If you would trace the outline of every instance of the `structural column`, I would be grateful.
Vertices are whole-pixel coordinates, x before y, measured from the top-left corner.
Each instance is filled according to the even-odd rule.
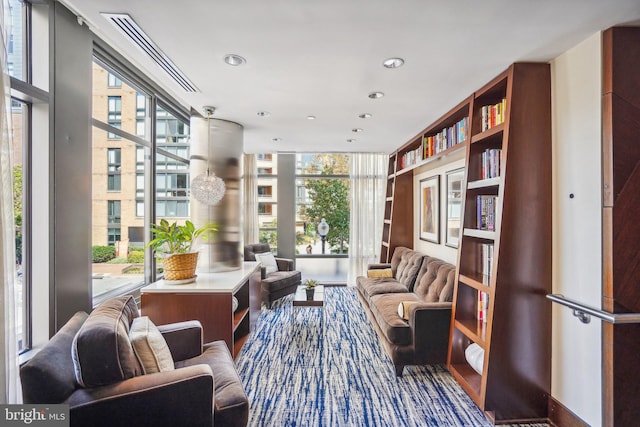
[[[190,121],[191,129],[190,180],[202,173],[206,173],[207,168],[225,181],[226,190],[222,200],[214,206],[208,206],[198,201],[192,196],[190,202],[191,217],[196,227],[212,222],[218,226],[218,231],[213,239],[207,242],[201,241],[197,248],[200,253],[197,272],[211,272],[224,271],[239,268],[243,259],[242,251],[243,245],[242,228],[244,213],[242,207],[242,184],[243,126],[229,121],[192,116]]]

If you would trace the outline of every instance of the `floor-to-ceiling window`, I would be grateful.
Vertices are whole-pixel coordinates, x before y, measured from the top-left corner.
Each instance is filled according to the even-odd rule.
[[[7,65],[12,87],[10,132],[13,144],[13,184],[14,198],[13,207],[15,223],[15,256],[17,279],[15,283],[16,333],[18,340],[18,349],[21,353],[31,347],[31,324],[32,314],[31,295],[32,291],[31,224],[31,153],[33,128],[39,124],[34,124],[32,111],[34,103],[46,104],[48,94],[34,84],[33,73],[33,52],[27,47],[31,45],[32,31],[32,8],[29,2],[17,0],[4,0],[7,47]],[[40,127],[47,126],[43,122]]]
[[[296,268],[304,272],[305,277],[327,282],[345,282],[348,268],[349,218],[349,155],[341,153],[296,153],[295,189],[296,217],[295,223],[296,235]]]
[[[259,237],[260,243],[268,243],[273,253],[277,253],[278,244],[277,221],[277,205],[277,154],[265,153],[256,154],[258,193],[258,207]]]
[[[114,295],[131,291],[154,279],[154,263],[145,247],[149,225],[161,218],[184,223],[189,217],[189,127],[187,114],[178,115],[167,101],[157,96],[154,91],[123,74],[102,57],[95,59],[93,66],[93,114],[94,124],[92,138],[92,282],[94,304]]]

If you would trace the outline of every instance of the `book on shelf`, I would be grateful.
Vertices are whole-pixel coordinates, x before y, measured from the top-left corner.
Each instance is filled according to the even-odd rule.
[[[489,298],[489,294],[485,292],[479,291],[478,294],[478,305],[477,303],[478,311],[478,320],[484,323],[488,322],[487,321],[487,317]]]
[[[477,209],[477,229],[480,230],[495,231],[496,213],[497,196],[489,195],[476,195]]]
[[[494,245],[489,243],[481,244],[480,259],[480,266],[482,279],[482,283],[488,286],[491,284],[491,280],[493,272],[493,267]]]
[[[422,141],[422,151],[423,159],[428,158],[445,150],[463,142],[467,139],[468,134],[468,117],[465,117],[452,126],[445,128],[434,135],[430,136],[424,135]]]
[[[494,149],[488,149],[481,153],[481,179],[488,179],[498,177],[500,176],[501,149]]]
[[[503,98],[501,102],[493,105],[486,105],[481,108],[481,115],[482,119],[481,123],[482,127],[482,131],[485,131],[500,124],[504,122],[505,115],[506,109],[506,98]]]

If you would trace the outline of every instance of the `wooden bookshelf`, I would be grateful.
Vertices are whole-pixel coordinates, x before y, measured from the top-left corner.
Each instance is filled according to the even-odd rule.
[[[457,105],[450,111],[410,140],[389,156],[388,174],[380,262],[390,262],[395,248],[401,246],[412,248],[414,237],[414,199],[413,176],[417,169],[430,163],[446,161],[446,159],[467,149],[471,126],[469,115],[471,96]],[[456,136],[447,144],[441,145],[437,152],[429,153],[428,146],[424,144],[429,138],[433,138],[452,128],[457,129],[450,134]],[[403,161],[409,153],[421,153],[410,162]],[[459,131],[463,128],[459,124],[462,120],[467,120],[466,133]]]
[[[546,419],[551,376],[551,307],[545,296],[551,289],[551,106],[550,69],[548,64],[516,63],[475,93],[470,102],[471,137],[466,159],[466,185],[463,206],[463,231],[459,246],[447,367],[456,379],[491,421],[501,423]],[[495,228],[492,232],[478,228],[478,196],[495,196]],[[485,350],[481,375],[466,362],[465,349],[474,342]],[[482,107],[500,104],[504,98],[500,108],[503,121],[483,131]],[[499,158],[498,176],[487,176],[485,159],[489,150]],[[479,319],[478,302],[480,292],[488,296],[484,320]]]

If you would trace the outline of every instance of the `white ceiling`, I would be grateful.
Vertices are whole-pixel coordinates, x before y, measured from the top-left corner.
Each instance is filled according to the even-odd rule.
[[[63,0],[65,4],[98,34],[168,90],[185,105],[200,111],[205,104],[217,107],[215,117],[244,125],[245,152],[304,151],[343,151],[390,152],[410,139],[512,63],[518,61],[548,61],[595,33],[611,26],[640,20],[640,0],[319,0],[255,0],[213,1],[183,0]],[[128,13],[199,89],[200,93],[187,93],[117,31],[99,12]],[[245,66],[233,67],[224,63],[223,56],[231,52],[247,59]],[[383,59],[396,56],[405,58],[406,64],[397,70],[382,67]],[[387,96],[376,100],[367,97],[371,91],[383,91]],[[358,113],[373,113],[370,119],[358,119]],[[271,112],[270,117],[258,117],[257,111]],[[356,126],[365,130],[357,135],[351,131]],[[317,120],[307,120],[308,115],[315,115]]]

